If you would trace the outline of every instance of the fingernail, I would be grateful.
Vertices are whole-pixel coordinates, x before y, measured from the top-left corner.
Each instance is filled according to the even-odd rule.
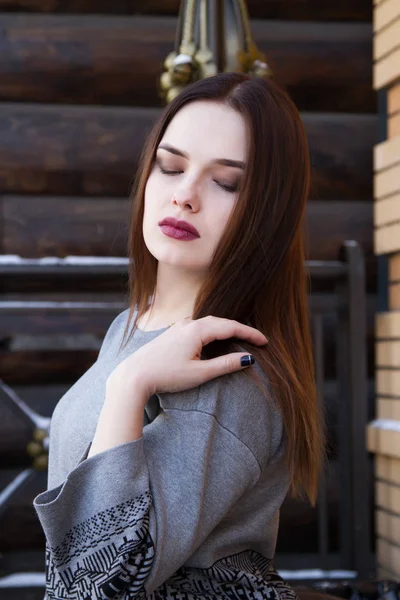
[[[255,363],[254,357],[252,355],[248,355],[241,358],[241,366],[248,366]]]

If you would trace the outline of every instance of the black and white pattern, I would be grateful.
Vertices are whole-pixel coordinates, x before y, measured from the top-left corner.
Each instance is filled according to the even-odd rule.
[[[272,566],[271,560],[265,558],[255,551],[248,550],[219,560],[211,567],[207,569],[188,568],[183,567],[172,577],[149,596],[149,600],[159,600],[163,599],[176,600],[298,600],[297,596],[293,589],[285,583]]]
[[[154,545],[149,532],[149,512],[151,504],[151,494],[146,493],[110,509],[106,510],[83,522],[69,531],[60,545],[51,549],[46,544],[46,589],[48,598],[54,600],[68,599],[75,600],[141,599],[145,597],[144,586],[154,559]]]
[[[206,569],[182,567],[152,594],[146,596],[145,585],[154,560],[155,547],[149,532],[149,513],[152,502],[151,494],[147,493],[98,514],[68,531],[61,544],[51,549],[46,543],[46,599],[51,600],[218,600],[297,600],[297,596],[291,587],[286,584],[273,568],[271,561],[254,551],[249,550],[219,560],[211,567]]]

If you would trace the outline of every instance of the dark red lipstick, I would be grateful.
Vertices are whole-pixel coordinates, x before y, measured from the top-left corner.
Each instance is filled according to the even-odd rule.
[[[172,217],[168,217],[159,222],[159,225],[164,234],[170,237],[186,241],[192,240],[200,237],[198,230],[191,224],[183,220],[178,220]]]

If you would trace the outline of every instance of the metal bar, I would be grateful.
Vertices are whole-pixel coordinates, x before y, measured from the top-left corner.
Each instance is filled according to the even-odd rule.
[[[185,12],[184,10],[182,25],[183,23],[182,36],[182,44],[179,50],[181,52],[186,50],[187,45],[194,43],[194,33],[195,23],[196,5],[195,0],[185,0]]]
[[[99,275],[103,276],[110,275],[121,275],[126,276],[128,272],[128,258],[126,261],[122,259],[114,261],[91,260],[91,257],[81,257],[88,260],[78,261],[53,258],[43,261],[40,259],[23,259],[17,262],[11,260],[8,263],[4,258],[0,263],[0,275],[17,276],[25,276],[29,275],[36,276],[82,276]]]
[[[17,492],[20,493],[22,489],[26,487],[28,483],[34,480],[36,475],[36,471],[33,468],[29,467],[17,475],[4,489],[0,491],[0,516],[2,516],[11,503],[14,496]]]
[[[311,276],[316,277],[320,277],[326,279],[335,279],[341,276],[345,276],[347,272],[347,269],[343,262],[335,261],[315,261],[311,260],[305,262],[306,268]]]
[[[102,291],[95,288],[83,291],[76,291],[76,286],[72,287],[73,283],[68,290],[60,291],[48,290],[30,292],[26,290],[21,290],[17,292],[7,292],[0,295],[1,302],[14,302],[53,301],[57,302],[62,301],[98,302],[100,298],[102,302],[121,302],[126,295],[123,291]]]
[[[209,50],[209,24],[208,1],[206,0],[200,0],[200,16],[199,23],[200,27],[199,38],[199,46],[201,50]]]
[[[368,457],[365,440],[368,417],[367,362],[366,353],[366,309],[365,286],[365,268],[364,261],[360,247],[356,242],[349,241],[344,244],[344,251],[349,272],[348,282],[349,298],[349,334],[348,338],[349,350],[350,377],[351,415],[351,434],[350,438],[352,485],[352,531],[354,539],[353,550],[353,557],[354,567],[359,573],[359,577],[366,577],[369,571],[370,539],[370,517]]]
[[[18,419],[26,425],[31,428],[47,429],[50,421],[50,418],[41,415],[35,411],[10,387],[0,379],[0,397],[2,405],[7,405],[10,410],[14,412]]]
[[[15,301],[9,300],[7,301],[0,301],[0,313],[16,314],[35,311],[36,312],[44,311],[54,313],[62,312],[66,310],[78,310],[84,312],[94,311],[99,312],[104,312],[118,310],[123,310],[127,308],[126,303],[120,302],[96,302],[84,301],[80,302],[60,301]]]
[[[352,542],[351,529],[352,525],[351,510],[352,506],[351,497],[352,486],[351,481],[351,472],[349,468],[350,446],[350,412],[351,397],[349,387],[349,377],[348,372],[349,366],[348,327],[348,304],[347,283],[346,279],[339,278],[336,285],[336,291],[340,304],[340,308],[337,313],[336,342],[336,361],[338,386],[337,421],[338,456],[339,477],[341,488],[339,499],[339,535],[340,551],[342,558],[342,568],[352,568]]]
[[[128,308],[127,303],[122,301],[109,301],[101,302],[86,300],[78,301],[44,300],[15,300],[9,299],[0,301],[0,314],[14,314],[25,313],[26,311],[33,312],[47,311],[54,312],[67,310],[80,311],[86,311],[93,310],[101,312],[111,310],[115,310]],[[309,297],[309,305],[312,312],[334,312],[338,307],[338,303],[337,298],[333,295],[316,294]]]
[[[179,10],[178,19],[175,36],[175,44],[174,48],[176,54],[180,54],[179,53],[180,40],[182,39],[183,31],[183,25],[185,10],[185,0],[181,0]]]
[[[10,275],[14,276],[27,275],[61,276],[66,275],[82,276],[93,275],[127,275],[129,259],[124,257],[91,257],[87,256],[62,258],[56,257],[47,257],[39,259],[25,259],[21,257],[13,255],[9,257],[5,256],[1,256],[0,265],[0,275]],[[347,270],[346,266],[343,262],[335,261],[315,261],[311,260],[305,262],[305,267],[311,276],[326,279],[333,279],[346,274]]]
[[[320,568],[327,568],[329,548],[328,500],[325,470],[323,470],[320,477],[317,509],[318,507],[318,542],[320,557]],[[324,399],[323,395],[325,372],[324,364],[323,323],[323,318],[322,314],[314,314],[312,321],[312,328],[314,344],[315,375],[318,399],[322,411],[324,411]]]

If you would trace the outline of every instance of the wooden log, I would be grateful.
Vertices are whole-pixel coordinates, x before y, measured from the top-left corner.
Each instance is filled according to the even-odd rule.
[[[323,127],[321,120],[322,115],[302,113],[303,121],[307,132],[310,149],[313,175],[311,198],[320,199],[339,199],[366,200],[372,197],[372,154],[371,150],[376,140],[376,121],[375,116],[338,114],[328,114],[323,117]],[[351,141],[347,136],[355,136]],[[352,194],[348,193],[352,187]]]
[[[77,380],[90,368],[97,358],[98,352],[91,350],[57,351],[53,350],[41,351],[22,351],[10,352],[0,351],[1,362],[0,363],[0,378],[6,383],[11,386],[16,385],[62,383],[68,383],[72,385]]]
[[[5,254],[15,254],[26,257],[81,255],[86,256],[126,256],[129,212],[127,198],[105,198],[26,196],[3,196],[3,209],[4,221],[3,230]]]
[[[54,302],[44,303],[43,307],[39,306],[30,308],[28,298],[25,307],[17,310],[8,311],[0,306],[0,340],[17,335],[76,335],[89,334],[102,338],[108,326],[115,317],[126,308],[122,297],[120,302],[110,303],[102,303],[101,296],[96,303],[86,303],[86,307],[68,308],[52,306]]]
[[[3,103],[0,115],[0,189],[3,194],[11,193],[107,196],[127,196],[146,134],[160,113],[158,109],[44,105]],[[372,148],[376,140],[376,115],[366,115],[303,113],[302,117],[307,131],[313,167],[313,198],[365,200],[372,197]]]
[[[264,0],[246,0],[250,16],[254,18],[277,19],[283,19],[336,21],[341,20],[372,21],[372,3],[367,3],[362,0],[313,0]],[[177,15],[179,8],[179,0],[135,0],[135,2],[127,0],[0,0],[0,10],[9,11],[67,13],[152,14]]]
[[[150,106],[161,106],[158,85],[164,59],[174,47],[176,19],[165,17],[111,17],[75,15],[4,15],[0,16],[0,25],[5,34],[0,39],[0,101],[47,102]],[[278,81],[287,88],[300,110],[363,112],[376,112],[375,95],[372,89],[371,55],[372,49],[372,27],[368,24],[294,22],[276,21],[252,21],[251,26],[254,37],[260,49],[264,51]]]
[[[367,262],[368,274],[372,276],[375,271],[375,260],[373,254],[372,238],[373,234],[373,203],[369,201],[362,202],[348,201],[310,201],[307,206],[305,229],[307,236],[307,243],[309,250],[309,259],[314,260],[336,260],[344,240],[355,240],[361,245]]]
[[[94,350],[75,350],[71,351],[51,350],[22,350],[14,352],[1,351],[0,377],[9,385],[25,385],[52,384],[61,382],[72,385],[93,363],[98,353]],[[330,377],[335,377],[335,331],[331,326],[326,335],[324,361],[327,366],[327,372]],[[368,372],[371,377],[374,372],[374,336],[370,326],[367,339],[368,349]],[[25,368],[25,360],[29,360],[30,368]]]
[[[39,294],[36,299],[44,296],[47,292],[51,292],[57,289],[64,297],[73,299],[73,295],[77,288],[78,280],[75,276],[62,278],[56,277],[42,277],[38,276],[32,277],[23,277],[1,276],[2,288],[3,293],[0,299],[7,294],[14,297],[19,294],[26,298],[29,293],[31,297],[36,292]],[[89,293],[95,290],[97,294],[117,293],[121,296],[127,291],[127,276],[118,277],[110,276],[99,276],[97,277],[79,278],[79,290],[83,293]]]
[[[47,197],[3,196],[4,205],[3,246],[5,254],[15,254],[27,257],[80,255],[105,256],[126,256],[127,249],[126,242],[128,227],[128,201],[121,198]],[[371,281],[375,274],[375,260],[372,247],[373,235],[373,205],[371,201],[360,202],[342,201],[310,201],[307,208],[306,233],[310,260],[336,260],[343,240],[352,239],[360,243],[368,261],[368,274]]]
[[[56,290],[60,297],[74,299],[73,295],[79,289],[80,294],[88,294],[88,299],[95,289],[94,296],[101,294],[109,300],[113,299],[109,295],[113,293],[121,296],[127,292],[127,268],[118,265],[116,269],[104,267],[104,263],[108,260],[109,256],[99,264],[96,260],[95,268],[89,266],[83,270],[79,269],[62,269],[52,268],[48,270],[24,268],[22,271],[11,264],[9,270],[5,261],[0,266],[1,289],[2,293],[0,298],[7,300],[7,294],[12,294],[16,300],[19,294],[26,298],[28,294],[34,300],[34,292],[38,292],[39,296],[35,299],[39,299],[48,293]],[[126,257],[122,259],[126,262]]]
[[[10,385],[29,385],[73,383],[88,369],[97,357],[97,351],[92,349],[70,350],[39,349],[9,351],[6,344],[2,343],[4,347],[0,352],[0,378]],[[115,311],[114,315],[109,314],[107,322],[103,316],[103,327],[101,331],[99,322],[98,328],[94,331],[92,317],[78,320],[77,316],[72,322],[66,312],[64,318],[52,319],[50,315],[36,315],[32,314],[19,315],[17,320],[14,316],[12,325],[15,333],[23,330],[25,335],[36,336],[54,336],[66,331],[70,335],[79,335],[90,332],[98,338],[100,344],[105,334],[107,326],[120,311]],[[324,362],[326,366],[326,377],[336,378],[336,334],[337,320],[328,315],[324,320]],[[374,353],[376,298],[375,294],[367,294],[367,332],[368,373],[371,378],[375,371]],[[0,317],[0,331],[10,328],[10,316],[4,313]]]
[[[146,136],[160,113],[158,109],[62,106],[52,105],[3,104],[0,119],[0,188],[3,192],[90,195],[125,195],[129,193],[131,181],[136,169],[139,156]]]

